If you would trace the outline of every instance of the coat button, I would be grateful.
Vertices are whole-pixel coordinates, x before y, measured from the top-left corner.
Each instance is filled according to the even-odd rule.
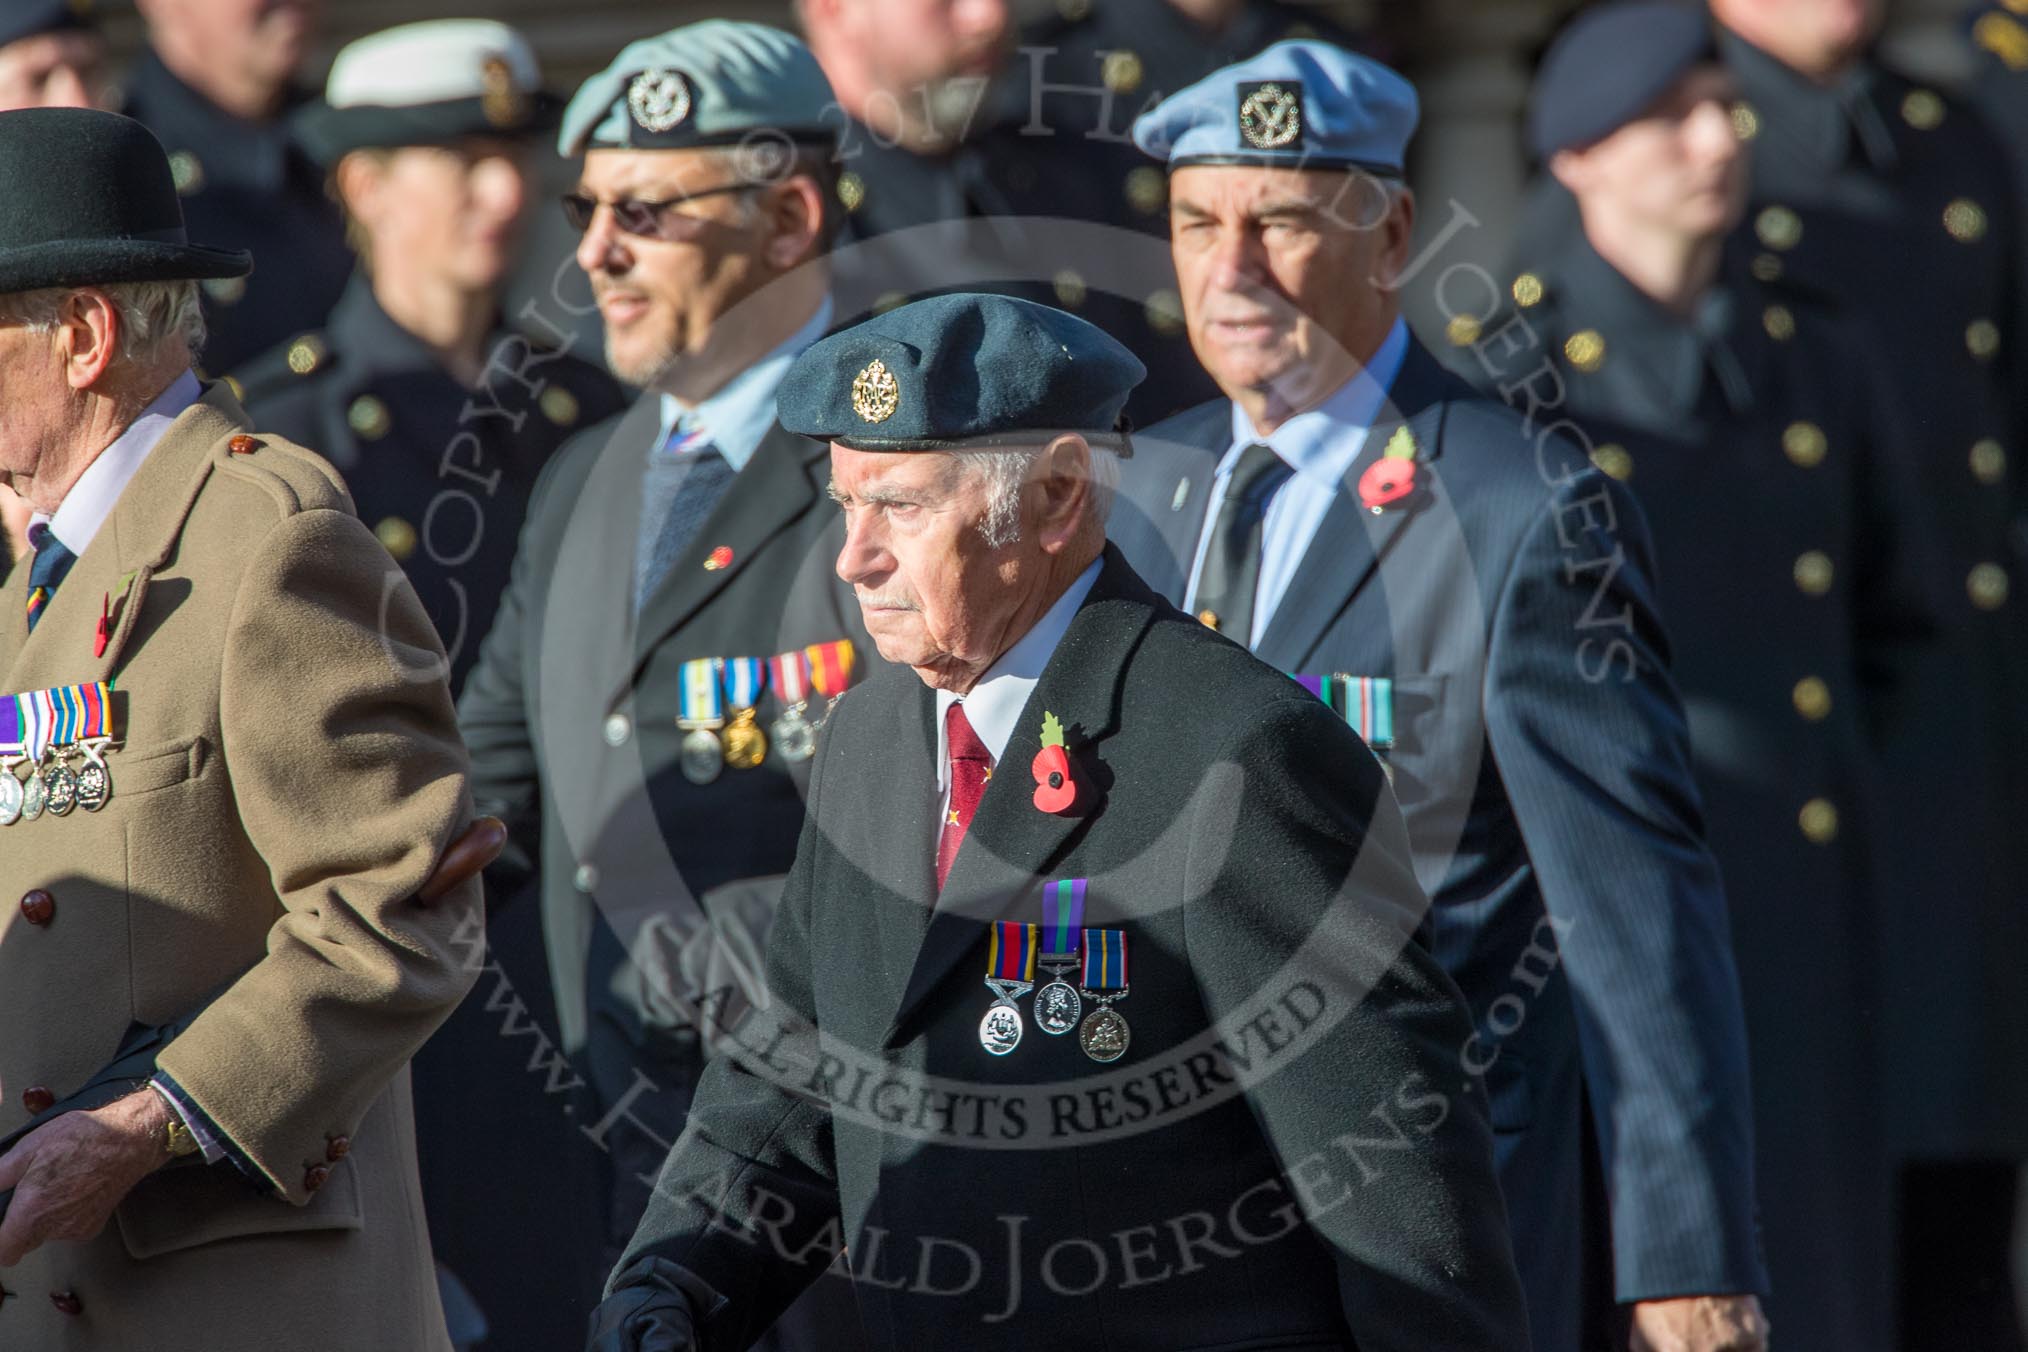
[[[574,888],[582,894],[592,894],[598,886],[599,874],[595,866],[589,863],[580,865],[576,870],[573,879]]]
[[[1808,675],[1795,684],[1792,695],[1795,708],[1804,719],[1811,722],[1820,721],[1828,715],[1832,706],[1832,699],[1827,683],[1820,678]]]
[[[1785,454],[1796,465],[1803,468],[1813,468],[1822,463],[1828,451],[1828,439],[1820,427],[1810,422],[1800,421],[1791,424],[1784,432],[1782,441]]]
[[[1793,570],[1795,583],[1804,594],[1811,596],[1822,596],[1831,589],[1835,573],[1834,565],[1828,555],[1821,551],[1811,550],[1798,557]]]
[[[2001,484],[2006,476],[2007,461],[2005,449],[1998,440],[1987,438],[1975,443],[1970,452],[1970,465],[1975,478],[1982,484],[1990,486]]]
[[[230,439],[228,446],[230,453],[237,455],[246,455],[254,453],[259,447],[259,442],[252,436],[245,434],[237,434]]]
[[[325,1164],[314,1164],[307,1167],[303,1179],[303,1187],[306,1192],[315,1193],[328,1181],[330,1170]]]
[[[349,1136],[341,1135],[327,1136],[327,1145],[326,1156],[327,1160],[334,1163],[343,1160],[349,1155],[350,1147]]]
[[[631,720],[624,713],[614,713],[606,718],[603,725],[604,740],[609,747],[618,748],[626,744],[631,734],[632,729]]]
[[[81,1315],[83,1308],[83,1303],[75,1293],[69,1291],[51,1292],[50,1298],[54,1307],[62,1313],[71,1316]]]
[[[32,1116],[37,1116],[49,1110],[55,1103],[55,1095],[47,1088],[39,1085],[30,1087],[24,1091],[21,1097],[22,1106]]]
[[[45,890],[36,889],[28,892],[22,897],[20,904],[21,913],[28,922],[39,927],[46,926],[53,920],[55,905],[52,895]]]
[[[1201,624],[1215,631],[1220,627],[1220,617],[1216,612],[1210,609],[1204,609],[1198,613],[1197,618]]]
[[[1813,844],[1827,845],[1836,839],[1839,828],[1839,815],[1835,806],[1827,799],[1819,797],[1809,800],[1799,812],[1798,822],[1803,836]]]
[[[1986,562],[1975,566],[1967,576],[1967,590],[1973,604],[1982,610],[1997,610],[2007,602],[2010,590],[2010,581],[2006,570],[1997,564]]]

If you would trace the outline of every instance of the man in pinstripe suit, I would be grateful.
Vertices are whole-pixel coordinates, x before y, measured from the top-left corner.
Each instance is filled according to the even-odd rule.
[[[1476,1028],[1459,1059],[1487,1076],[1500,1171],[1538,1349],[1597,1347],[1588,1325],[1631,1319],[1634,1349],[1764,1348],[1744,1026],[1718,870],[1705,844],[1684,722],[1653,597],[1649,534],[1634,502],[1553,428],[1552,392],[1532,392],[1527,422],[1445,373],[1402,323],[1393,284],[1408,262],[1414,201],[1399,179],[1417,108],[1413,89],[1387,68],[1319,43],[1284,43],[1179,93],[1136,123],[1136,143],[1170,163],[1172,243],[1193,348],[1227,395],[1137,435],[1113,521],[1114,540],[1151,585],[1270,662],[1332,697],[1388,761],[1432,912],[1433,949],[1471,1002]],[[1611,1214],[1612,1292],[1587,1293],[1578,1275],[1605,1240],[1605,1218],[1585,1209],[1585,1100]],[[1491,335],[1487,360],[1518,360]],[[1501,376],[1525,390],[1526,369]]]

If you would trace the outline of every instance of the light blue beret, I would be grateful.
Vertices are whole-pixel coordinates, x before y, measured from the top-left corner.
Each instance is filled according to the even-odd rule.
[[[1249,164],[1290,168],[1360,168],[1375,174],[1398,177],[1404,172],[1406,147],[1417,126],[1420,105],[1413,85],[1386,65],[1318,40],[1295,40],[1275,43],[1254,57],[1219,70],[1171,96],[1136,120],[1131,133],[1138,148],[1175,168],[1192,164]]]
[[[786,139],[798,143],[831,143],[842,120],[825,75],[805,43],[787,32],[761,24],[707,19],[626,46],[604,70],[588,79],[574,95],[564,113],[557,148],[570,157],[588,148],[673,149]]]

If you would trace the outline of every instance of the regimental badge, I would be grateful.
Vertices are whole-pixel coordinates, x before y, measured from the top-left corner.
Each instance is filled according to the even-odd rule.
[[[504,58],[496,55],[485,59],[481,71],[481,113],[492,126],[504,128],[514,126],[524,118],[527,106],[525,97],[516,84],[511,66]]]
[[[851,389],[852,403],[855,411],[865,422],[878,423],[885,421],[897,411],[899,403],[899,391],[896,379],[880,360],[876,359],[855,376]]]
[[[1301,107],[1302,87],[1300,80],[1239,84],[1238,126],[1242,139],[1255,148],[1265,150],[1281,149],[1298,140],[1303,131]]]
[[[644,72],[633,79],[628,88],[627,101],[633,119],[642,129],[651,133],[665,133],[682,124],[692,112],[693,100],[688,80],[680,72],[662,69]]]

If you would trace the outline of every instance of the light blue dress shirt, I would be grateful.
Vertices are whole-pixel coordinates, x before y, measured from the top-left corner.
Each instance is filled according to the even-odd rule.
[[[1257,434],[1247,414],[1235,403],[1232,408],[1233,441],[1216,470],[1190,576],[1188,608],[1195,611],[1201,573],[1220,505],[1244,448],[1255,443],[1267,444],[1294,472],[1270,498],[1263,525],[1263,559],[1256,592],[1249,646],[1258,646],[1337,494],[1348,490],[1345,480],[1363,450],[1369,429],[1381,412],[1406,355],[1410,330],[1399,318],[1369,364],[1316,407],[1291,418],[1265,438]]]
[[[705,428],[710,442],[735,472],[741,471],[776,421],[776,393],[792,362],[830,327],[834,306],[827,295],[807,322],[785,341],[698,404],[687,408],[671,394],[661,395],[661,425],[650,454],[661,450],[680,421],[685,428]]]

